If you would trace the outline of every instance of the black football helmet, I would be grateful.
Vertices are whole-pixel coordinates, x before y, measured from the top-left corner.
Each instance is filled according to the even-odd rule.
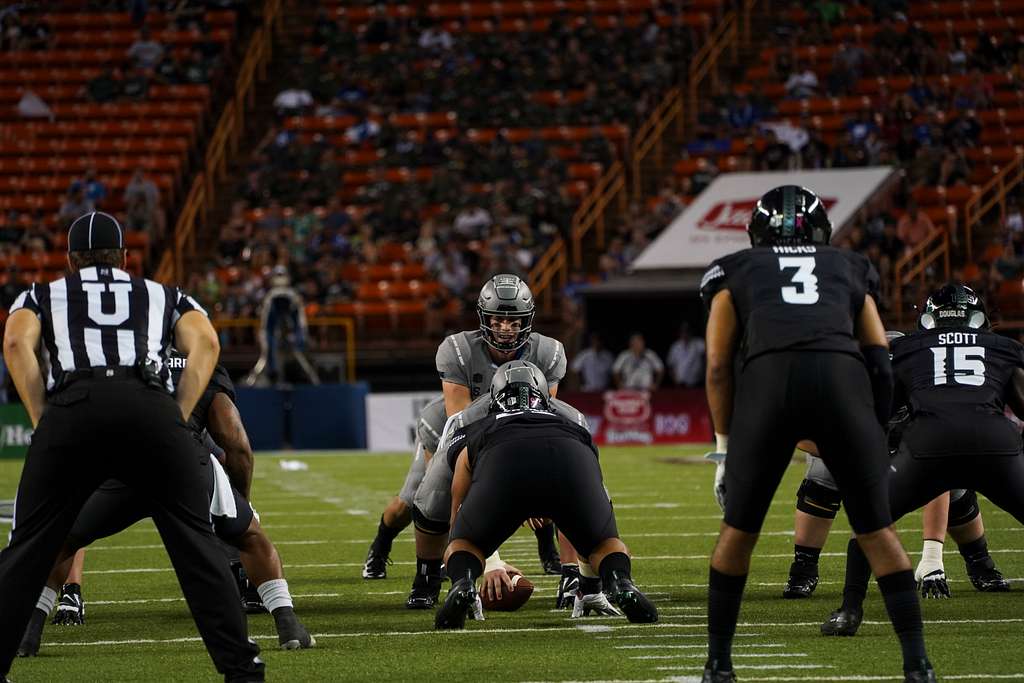
[[[505,352],[516,351],[526,343],[532,331],[532,323],[535,313],[535,305],[531,290],[520,277],[510,274],[499,274],[487,281],[482,288],[477,303],[480,330],[486,343],[497,350]],[[520,321],[520,328],[513,334],[501,332],[494,323],[494,319],[516,319]]]
[[[514,360],[500,366],[492,379],[490,387],[490,412],[519,412],[527,410],[549,410],[549,389],[545,374],[535,365],[525,360]]]
[[[933,329],[937,327],[968,327],[978,329],[990,329],[990,323],[984,303],[978,295],[968,286],[958,283],[949,283],[934,292],[925,302],[923,311],[919,318],[919,329]]]
[[[831,240],[832,224],[821,201],[811,190],[795,185],[784,185],[771,190],[763,195],[755,207],[747,229],[752,247],[820,244],[827,245]]]

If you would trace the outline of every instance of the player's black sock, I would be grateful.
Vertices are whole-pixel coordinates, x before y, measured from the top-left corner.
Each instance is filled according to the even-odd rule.
[[[376,537],[373,542],[373,546],[380,555],[389,555],[392,548],[393,541],[401,531],[401,529],[394,529],[386,525],[382,514],[379,524]]]
[[[416,575],[414,579],[414,585],[426,583],[429,577],[441,577],[443,561],[440,559],[426,559],[417,557],[417,566]]]
[[[817,569],[821,548],[816,548],[797,544],[794,547],[794,564],[809,568]]]
[[[986,538],[984,534],[977,539],[958,546],[959,551],[968,566],[977,565],[981,565],[990,568],[994,567],[994,563],[988,551]]]
[[[845,585],[844,584],[842,609],[862,609],[866,595],[871,573],[870,565],[866,556],[855,538],[851,538],[848,543],[847,553]]]
[[[615,552],[607,555],[603,558],[598,568],[598,573],[601,579],[604,590],[609,593],[614,592],[615,576],[616,572],[619,576],[631,577],[631,562],[629,556],[621,552]]]
[[[543,557],[547,557],[551,555],[558,555],[558,551],[555,542],[555,528],[552,523],[534,530],[538,546],[538,554]]]
[[[916,669],[922,660],[927,658],[924,641],[922,618],[916,583],[912,569],[908,569],[877,578],[877,582],[883,598],[894,629],[900,641],[904,662],[904,670]]]
[[[468,551],[457,551],[449,556],[446,568],[449,577],[453,583],[469,575],[474,581],[482,575],[483,571],[483,565],[477,557]]]
[[[708,610],[709,660],[717,662],[717,668],[721,671],[732,671],[731,651],[732,641],[734,636],[747,575],[733,576],[724,574],[711,567],[709,573]]]

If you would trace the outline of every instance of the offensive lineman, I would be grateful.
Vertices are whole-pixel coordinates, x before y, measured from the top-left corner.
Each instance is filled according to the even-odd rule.
[[[910,414],[897,455],[893,460],[889,499],[892,516],[896,520],[942,492],[960,487],[979,492],[1024,523],[1024,461],[1019,430],[1004,413],[1007,404],[1018,417],[1024,415],[1024,345],[991,332],[983,301],[969,288],[960,284],[949,284],[936,291],[926,302],[919,322],[922,330],[894,341],[892,346],[898,405],[908,404]],[[848,544],[847,571],[842,604],[821,627],[825,635],[854,635],[861,622],[870,569],[857,543]]]
[[[515,275],[499,274],[487,281],[481,289],[477,305],[479,330],[459,332],[444,339],[436,353],[436,365],[442,384],[446,416],[450,417],[466,408],[472,400],[487,392],[498,365],[516,359],[527,360],[538,366],[544,374],[552,396],[556,396],[558,384],[566,373],[566,359],[562,344],[557,340],[532,332],[535,309],[533,297],[528,285]],[[449,508],[436,511],[429,501],[450,496],[450,471],[431,475],[436,468],[449,469],[444,458],[430,460],[424,478],[415,495],[412,514],[415,525],[417,563],[416,573],[406,606],[411,609],[429,609],[436,605],[443,580],[442,560],[449,528]]]
[[[249,440],[234,402],[234,387],[225,369],[218,364],[188,421],[189,430],[215,457],[210,457],[210,514],[216,535],[228,545],[238,550],[244,568],[266,610],[273,615],[281,649],[298,649],[314,647],[315,641],[294,613],[292,599],[277,550],[260,525],[258,517],[248,501],[253,469],[253,458]],[[151,514],[146,500],[116,480],[109,480],[93,493],[83,506],[43,590],[18,650],[18,656],[34,656],[38,654],[45,620],[75,553],[97,540],[116,534]],[[169,357],[172,378],[177,382],[184,368],[184,358],[176,354]]]
[[[747,228],[752,247],[713,261],[701,284],[701,295],[710,313],[707,328],[707,393],[720,453],[727,453],[724,472],[727,495],[723,524],[710,562],[708,604],[709,652],[703,675],[704,683],[734,682],[731,648],[751,558],[767,510],[798,441],[812,439],[839,485],[850,523],[872,563],[892,621],[901,642],[905,682],[936,680],[925,650],[921,612],[910,562],[893,529],[886,504],[888,463],[883,425],[888,420],[892,389],[891,370],[884,330],[876,308],[878,274],[863,255],[828,247],[832,225],[819,198],[806,188],[790,185],[771,190],[759,199]],[[833,398],[840,395],[847,399],[840,407]]]
[[[455,472],[451,490],[452,533],[444,559],[453,584],[444,603],[435,616],[436,629],[461,629],[476,600],[475,582],[484,571],[484,558],[494,552],[528,518],[551,518],[576,549],[598,569],[606,595],[621,608],[631,622],[648,623],[657,621],[657,608],[632,584],[629,551],[619,538],[611,503],[604,487],[596,448],[585,425],[552,412],[544,374],[530,362],[514,361],[501,366],[491,382],[488,415],[458,429],[446,443],[447,449],[442,455]],[[561,484],[569,478],[574,482],[569,490]]]

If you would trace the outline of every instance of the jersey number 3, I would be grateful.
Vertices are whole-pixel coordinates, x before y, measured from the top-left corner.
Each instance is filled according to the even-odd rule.
[[[782,286],[781,293],[783,301],[790,304],[815,304],[819,301],[818,279],[813,272],[816,264],[814,257],[779,257],[779,270],[796,269],[790,280],[795,286]]]
[[[947,366],[948,350],[952,348],[953,354],[953,379],[957,384],[980,386],[984,384],[985,378],[985,347],[980,347],[931,347],[934,358],[934,385],[947,385],[949,372]]]

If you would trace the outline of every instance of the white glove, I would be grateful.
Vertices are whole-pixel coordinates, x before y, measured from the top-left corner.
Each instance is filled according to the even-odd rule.
[[[576,592],[571,618],[578,618],[590,615],[592,612],[602,616],[621,616],[623,613],[610,603],[606,595],[602,592],[584,595],[578,592]]]
[[[725,471],[725,465],[727,449],[728,436],[716,433],[716,451],[705,454],[705,459],[716,463],[716,469],[714,483],[714,493],[716,501],[724,512],[726,502]]]

